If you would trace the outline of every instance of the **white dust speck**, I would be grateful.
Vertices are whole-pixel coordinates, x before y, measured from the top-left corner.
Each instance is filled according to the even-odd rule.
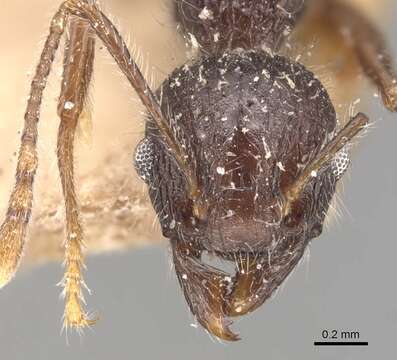
[[[194,49],[198,49],[199,48],[199,44],[197,39],[192,33],[188,33],[190,40],[190,42],[192,46]]]
[[[202,11],[200,13],[198,17],[203,20],[208,20],[206,19],[212,20],[214,19],[213,14],[213,12],[206,7],[204,7]]]
[[[233,210],[229,209],[227,212],[226,217],[229,218],[227,217],[232,217],[235,213]]]
[[[281,77],[279,78],[284,79],[286,79],[288,84],[291,89],[295,89],[296,87],[296,86],[295,82],[291,79],[287,73],[283,72]]]
[[[282,171],[285,171],[284,164],[283,166],[282,162],[277,162],[277,164],[276,164],[278,168]]]
[[[268,80],[270,78],[270,74],[268,70],[264,69],[262,71],[262,75],[264,75]]]
[[[64,105],[64,109],[66,110],[70,110],[74,108],[75,104],[73,102],[67,101],[66,101]]]
[[[272,155],[270,149],[267,144],[264,137],[262,137],[262,141],[264,146],[265,152],[265,158],[266,160],[270,159]]]
[[[216,170],[218,174],[223,175],[225,174],[225,168],[223,167],[217,167],[217,168]]]

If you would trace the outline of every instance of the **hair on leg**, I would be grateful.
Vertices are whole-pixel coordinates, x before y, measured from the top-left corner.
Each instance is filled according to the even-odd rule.
[[[61,120],[58,135],[57,151],[59,172],[65,201],[66,219],[65,262],[65,272],[63,281],[65,300],[64,326],[80,328],[94,323],[95,321],[88,318],[83,308],[83,300],[82,287],[84,283],[82,272],[84,261],[82,252],[83,242],[83,230],[80,218],[79,207],[74,184],[74,142],[76,127],[84,107],[92,73],[95,48],[95,40],[90,26],[87,21],[76,18],[71,18],[69,29],[69,35],[66,41],[62,87],[58,105],[58,114]]]
[[[39,120],[43,91],[46,85],[47,78],[50,72],[54,57],[64,30],[67,17],[64,7],[61,7],[51,20],[50,31],[41,54],[39,63],[36,68],[35,74],[31,84],[31,87],[24,119],[24,125],[21,140],[15,178],[16,182],[13,190],[11,194],[4,222],[0,228],[0,287],[4,286],[14,275],[18,266],[24,246],[27,227],[30,219],[33,199],[33,183],[38,164],[37,149],[36,151],[38,134],[37,129],[37,124]]]

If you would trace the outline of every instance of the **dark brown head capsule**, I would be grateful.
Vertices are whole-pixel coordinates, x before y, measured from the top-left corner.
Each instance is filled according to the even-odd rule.
[[[192,64],[187,64],[175,70],[158,90],[162,111],[166,115],[176,141],[184,149],[197,183],[196,199],[190,196],[188,179],[168,150],[156,125],[149,118],[145,139],[138,147],[136,157],[137,170],[148,184],[151,199],[159,218],[164,235],[171,240],[176,271],[187,301],[198,321],[213,334],[226,340],[236,340],[237,336],[228,329],[229,318],[250,312],[262,304],[284,280],[300,260],[310,239],[319,236],[337,181],[347,166],[346,154],[342,148],[345,143],[339,142],[335,147],[336,114],[326,90],[310,71],[303,66],[282,56],[274,55],[259,48],[262,44],[272,49],[278,46],[287,29],[293,26],[302,8],[302,1],[177,1],[178,18],[186,31],[191,32],[209,54],[204,54]],[[204,251],[236,264],[235,274],[227,274],[202,262],[201,257]],[[324,144],[331,144],[330,155],[324,156]]]

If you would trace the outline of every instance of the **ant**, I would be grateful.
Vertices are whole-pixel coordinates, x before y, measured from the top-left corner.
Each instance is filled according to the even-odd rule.
[[[100,39],[132,86],[147,110],[145,137],[136,148],[134,164],[138,173],[148,186],[150,198],[159,219],[164,236],[170,240],[176,273],[188,304],[197,321],[210,333],[224,340],[235,341],[240,337],[230,330],[231,319],[254,311],[270,297],[300,261],[311,239],[320,236],[325,218],[338,181],[344,174],[350,162],[348,152],[351,142],[369,123],[367,116],[359,113],[342,126],[337,122],[335,110],[326,90],[315,75],[298,62],[278,54],[281,48],[310,7],[317,7],[318,14],[337,31],[342,30],[353,49],[364,71],[381,92],[385,106],[392,111],[397,111],[397,82],[388,52],[381,35],[360,13],[339,0],[235,0],[174,0],[175,16],[184,34],[199,50],[198,58],[174,70],[156,92],[150,88],[115,26],[103,13],[95,0],[65,0],[52,18],[48,35],[31,85],[16,172],[16,183],[11,195],[5,219],[0,229],[0,287],[10,281],[16,271],[23,249],[32,206],[34,178],[38,164],[36,148],[42,96],[55,54],[63,34],[67,32],[61,91],[58,103],[59,127],[57,147],[58,164],[66,211],[65,272],[63,280],[65,299],[64,325],[68,327],[81,328],[96,323],[86,313],[83,306],[83,231],[74,183],[73,155],[75,131],[86,100],[93,69],[96,36]],[[207,252],[235,265],[234,274],[228,273],[205,263],[203,257]]]

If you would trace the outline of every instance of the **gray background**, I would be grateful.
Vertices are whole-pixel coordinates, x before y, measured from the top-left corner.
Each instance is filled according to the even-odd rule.
[[[202,330],[191,327],[192,318],[188,311],[172,270],[166,246],[132,251],[124,254],[111,254],[88,258],[86,280],[95,291],[93,296],[89,296],[89,306],[101,315],[101,321],[91,330],[87,330],[83,336],[72,334],[60,336],[60,316],[63,310],[63,302],[59,300],[60,289],[55,285],[63,275],[60,264],[51,264],[21,272],[0,294],[0,359],[7,359],[151,359],[235,359],[246,358],[279,360],[295,358],[310,359],[371,359],[375,356],[386,358],[396,354],[395,339],[397,332],[397,284],[395,280],[397,245],[395,233],[396,224],[397,176],[396,152],[397,116],[387,113],[369,90],[368,101],[357,108],[366,111],[376,123],[376,127],[363,139],[344,187],[343,199],[346,209],[338,222],[334,222],[310,247],[310,259],[302,263],[275,298],[253,314],[235,322],[234,329],[239,331],[243,339],[240,343],[224,344],[210,337]],[[313,340],[320,338],[322,329],[360,330],[362,340],[370,343],[368,348],[313,348]],[[397,40],[391,27],[387,33],[397,56]]]

